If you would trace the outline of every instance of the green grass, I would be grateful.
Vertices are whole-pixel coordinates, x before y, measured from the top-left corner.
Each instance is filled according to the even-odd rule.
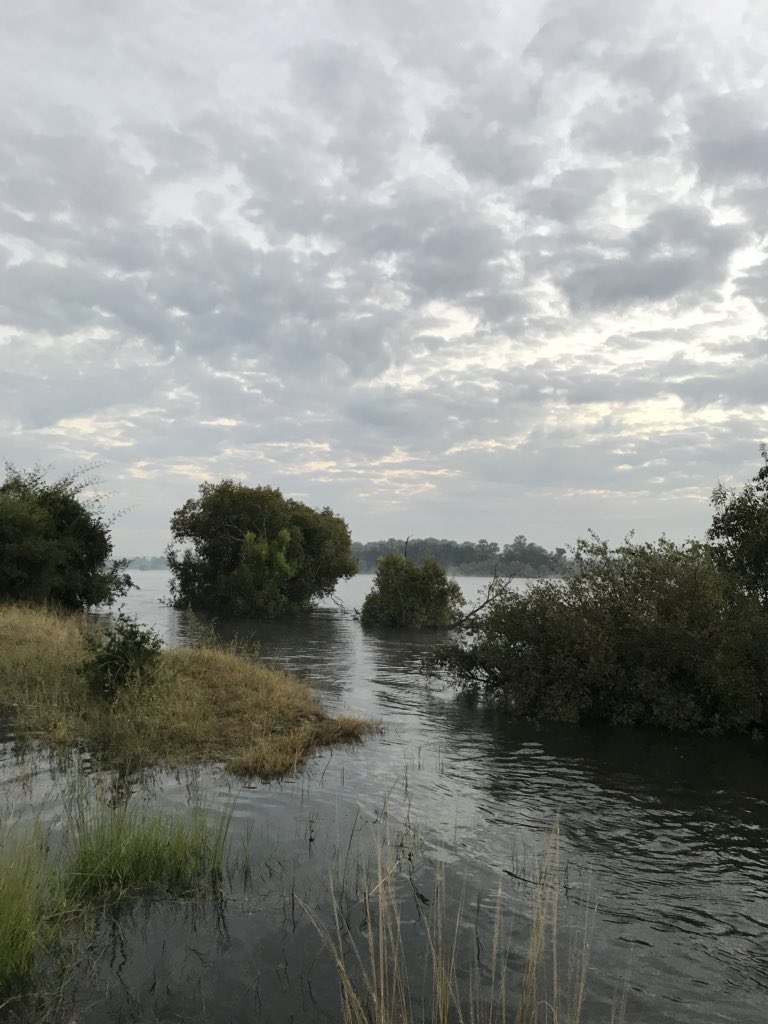
[[[94,922],[93,910],[141,896],[157,897],[219,894],[223,874],[230,816],[225,814],[212,824],[208,811],[198,808],[187,818],[150,813],[131,803],[112,806],[95,796],[79,794],[68,808],[60,828],[47,834],[38,826],[3,823],[3,838],[0,844],[0,1010],[7,1001],[42,995],[43,962],[51,963],[50,954],[79,948]]]
[[[113,808],[103,802],[76,800],[68,822],[65,842],[66,884],[72,896],[80,901],[118,901],[139,895],[189,895],[218,886],[222,876],[229,821],[226,815],[212,828],[205,810],[196,810],[190,820],[148,813],[131,804],[123,804]]]
[[[49,946],[55,935],[57,923],[61,918],[64,902],[55,863],[49,854],[44,838],[37,827],[25,834],[19,834],[16,829],[9,830],[7,822],[2,822],[4,837],[0,846],[0,1001],[10,993],[23,988],[33,974],[38,955]]]

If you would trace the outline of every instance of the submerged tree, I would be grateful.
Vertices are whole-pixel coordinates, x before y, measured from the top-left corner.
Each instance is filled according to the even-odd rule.
[[[443,628],[452,626],[457,620],[464,602],[459,583],[448,578],[446,572],[434,558],[427,558],[421,565],[409,560],[401,553],[392,553],[380,558],[373,585],[364,602],[360,615],[362,625],[378,625],[390,627]]]
[[[741,491],[727,489],[720,484],[714,490],[711,501],[715,511],[712,524],[707,535],[716,558],[723,567],[737,575],[748,589],[755,593],[763,603],[768,603],[768,447],[761,445],[762,465],[750,483],[745,484]]]
[[[433,673],[446,674],[460,689],[481,695],[521,717],[577,723],[605,721],[613,724],[642,725],[707,732],[743,731],[768,725],[768,617],[756,596],[744,588],[733,573],[724,571],[708,546],[694,540],[680,546],[664,538],[655,543],[638,544],[628,541],[615,549],[595,538],[578,542],[573,573],[563,580],[533,583],[523,594],[503,589],[481,615],[466,617],[459,636],[437,650],[428,666]]]
[[[233,616],[271,617],[307,608],[317,598],[331,593],[339,579],[354,575],[357,566],[350,553],[351,539],[346,522],[327,508],[318,511],[296,500],[284,498],[279,489],[264,486],[250,487],[227,478],[218,483],[202,483],[198,498],[191,499],[174,512],[170,525],[175,542],[191,545],[182,551],[171,545],[166,553],[172,576],[171,588],[175,606]]]
[[[104,519],[98,499],[83,496],[93,482],[79,472],[48,483],[44,470],[37,468],[25,473],[7,464],[5,482],[0,487],[0,598],[38,603],[51,602],[72,610],[104,603],[111,604],[132,586],[131,578],[125,573],[126,561],[112,561],[113,546],[109,521]]]

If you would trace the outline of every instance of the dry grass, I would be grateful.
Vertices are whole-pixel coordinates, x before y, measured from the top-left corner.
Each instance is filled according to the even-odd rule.
[[[111,704],[90,693],[82,673],[86,650],[82,634],[90,626],[81,619],[42,609],[0,605],[0,705],[14,713],[17,735],[58,745],[84,743],[105,758],[107,763],[136,770],[146,766],[222,762],[232,773],[269,779],[295,771],[316,747],[359,739],[377,728],[376,724],[349,716],[330,717],[323,711],[306,685],[295,677],[225,651],[203,648],[181,648],[163,652],[155,679],[148,686],[128,686]]]
[[[86,684],[80,673],[86,653],[81,625],[76,616],[65,616],[46,609],[11,605],[0,605],[0,707],[12,711],[18,733],[22,735],[40,735],[54,743],[69,742],[85,728],[82,715],[88,699]]]
[[[468,930],[473,923],[462,898],[454,914],[447,910],[445,877],[438,869],[431,907],[422,920],[423,954],[413,955],[413,935],[405,936],[405,920],[412,930],[412,909],[404,914],[400,867],[380,833],[374,837],[376,853],[372,876],[358,911],[362,911],[362,925],[355,923],[340,894],[335,894],[333,924],[328,928],[309,907],[305,907],[333,960],[339,980],[342,1024],[509,1024],[577,1024],[583,1017],[594,909],[585,909],[577,928],[565,930],[559,921],[558,902],[561,882],[558,867],[558,832],[555,828],[533,884],[533,911],[527,951],[514,950],[508,919],[510,895],[501,881],[489,925],[491,939],[481,961],[467,945]],[[621,992],[608,1018],[615,1024],[624,1020],[625,1000]]]

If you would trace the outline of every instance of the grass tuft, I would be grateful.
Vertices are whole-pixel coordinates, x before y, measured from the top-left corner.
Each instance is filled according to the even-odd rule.
[[[73,897],[80,901],[118,901],[138,895],[189,895],[218,885],[222,876],[229,820],[224,817],[215,829],[210,829],[207,813],[197,810],[191,822],[144,812],[129,803],[113,807],[101,802],[78,800],[71,813],[67,830],[67,886]]]
[[[0,1011],[12,1001],[28,1008],[39,1020],[43,1005],[63,992],[61,969],[70,970],[97,918],[94,912],[135,897],[219,895],[223,881],[230,815],[225,813],[212,825],[206,810],[197,808],[188,820],[149,813],[132,803],[111,806],[93,794],[78,793],[61,824],[62,842],[54,841],[59,834],[4,820],[0,845]]]
[[[24,835],[9,830],[4,822],[4,837],[0,846],[0,998],[24,985],[33,974],[38,956],[51,940],[55,931],[54,920],[60,915],[60,892],[56,873],[39,830],[35,829]]]

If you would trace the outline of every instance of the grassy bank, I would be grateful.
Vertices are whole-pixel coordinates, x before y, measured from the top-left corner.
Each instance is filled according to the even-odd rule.
[[[91,627],[83,619],[38,608],[4,605],[0,606],[0,710],[13,715],[16,734],[21,738],[41,740],[53,745],[85,744],[110,764],[135,769],[147,766],[221,762],[234,774],[272,778],[294,771],[316,747],[362,738],[376,726],[352,716],[328,716],[320,707],[307,686],[295,677],[225,651],[203,648],[180,648],[163,652],[153,681],[145,686],[128,686],[110,703],[90,691],[84,671],[87,654],[84,631]]]

